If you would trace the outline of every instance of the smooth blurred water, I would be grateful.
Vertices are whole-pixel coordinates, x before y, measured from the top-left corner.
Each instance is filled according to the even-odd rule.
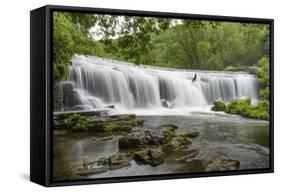
[[[73,82],[80,97],[81,102],[88,107],[97,108],[101,108],[107,105],[115,105],[114,113],[119,113],[128,110],[137,110],[145,109],[149,114],[156,109],[165,109],[160,102],[165,102],[171,114],[176,110],[183,108],[205,108],[213,103],[214,100],[221,100],[228,102],[235,98],[248,97],[254,101],[258,99],[258,84],[255,76],[244,72],[209,71],[197,70],[181,70],[143,65],[138,65],[107,59],[89,56],[77,55],[72,58],[72,63],[69,67],[68,81]]]

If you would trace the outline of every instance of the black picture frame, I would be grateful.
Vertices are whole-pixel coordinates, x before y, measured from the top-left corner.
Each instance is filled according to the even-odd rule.
[[[201,177],[237,175],[247,174],[268,173],[274,173],[274,19],[269,19],[237,17],[189,14],[181,13],[155,12],[131,10],[106,9],[100,8],[78,7],[49,5],[30,11],[30,43],[31,47],[30,52],[30,88],[30,149],[30,180],[41,185],[51,187],[55,186],[72,185],[92,184],[103,183],[125,182],[168,179],[190,178]],[[265,169],[213,172],[176,174],[141,176],[122,177],[85,180],[74,180],[62,182],[56,182],[52,181],[52,148],[52,93],[52,28],[52,17],[53,11],[61,11],[85,13],[115,14],[133,16],[152,16],[170,18],[181,18],[199,20],[204,20],[259,23],[270,24],[270,115],[270,167]]]

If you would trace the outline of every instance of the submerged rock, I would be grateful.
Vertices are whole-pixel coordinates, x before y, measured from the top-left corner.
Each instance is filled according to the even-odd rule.
[[[152,148],[143,150],[135,153],[134,155],[134,159],[138,162],[145,164],[149,164],[153,166],[155,166],[159,165],[164,162],[165,158],[165,154],[164,153],[160,147],[156,148]]]
[[[195,131],[194,132],[190,132],[183,134],[185,136],[191,138],[195,138],[199,136],[199,132]]]
[[[131,154],[129,153],[120,152],[118,153],[117,153],[113,155],[109,158],[109,163],[111,171],[112,170],[118,169],[124,167],[130,166],[130,164]]]
[[[108,159],[102,158],[100,160],[92,162],[84,162],[81,164],[76,166],[77,168],[76,175],[83,176],[87,176],[95,174],[99,174],[105,172],[109,170],[109,163]]]
[[[170,162],[180,162],[178,161],[184,162],[184,163],[197,156],[199,152],[199,150],[193,148],[181,147],[176,149],[175,148],[174,152],[169,155],[167,159]]]
[[[207,166],[209,162],[200,158],[193,158],[186,160],[185,165],[189,172],[201,172],[205,171],[206,167]]]
[[[205,171],[225,171],[238,170],[240,166],[240,162],[239,160],[225,159],[221,159],[219,160],[214,160],[210,162],[207,166]]]
[[[76,175],[82,176],[86,176],[103,173],[108,171],[111,170],[119,169],[125,167],[130,166],[130,161],[132,158],[132,157],[131,153],[119,152],[113,155],[108,158],[100,158],[99,160],[91,162],[88,162],[86,161],[81,164],[79,164],[74,167],[76,170]]]
[[[177,129],[178,127],[176,125],[170,124],[163,124],[158,127],[160,128],[167,128],[173,130]]]

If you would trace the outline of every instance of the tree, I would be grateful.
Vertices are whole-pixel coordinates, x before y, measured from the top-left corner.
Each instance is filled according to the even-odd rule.
[[[260,61],[260,65],[258,76],[258,80],[260,88],[260,95],[263,100],[265,100],[269,101],[270,91],[269,92],[269,87],[270,81],[269,83],[270,65],[268,56],[264,56]]]
[[[76,54],[94,54],[93,49],[95,46],[95,44],[91,37],[87,35],[89,30],[95,23],[96,19],[93,15],[87,14],[71,13],[59,12],[55,12],[53,17],[54,21],[53,34],[53,58],[54,66],[53,77],[55,81],[57,81],[65,78],[67,71],[67,67],[70,62],[73,55]]]

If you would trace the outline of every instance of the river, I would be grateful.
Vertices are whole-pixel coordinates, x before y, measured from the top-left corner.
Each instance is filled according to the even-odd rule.
[[[161,124],[173,124],[178,126],[177,133],[183,133],[192,131],[196,131],[200,133],[199,137],[192,140],[192,147],[199,149],[199,153],[196,158],[207,159],[234,159],[240,161],[240,170],[248,169],[269,168],[269,121],[264,121],[245,118],[239,116],[220,113],[201,113],[197,112],[182,116],[178,115],[160,116],[140,116],[145,120],[144,127],[156,127]],[[82,134],[67,134],[65,135],[54,135],[54,175],[58,176],[70,171],[72,165],[86,161],[94,161],[104,157],[108,157],[113,154],[118,152],[118,136],[114,136],[111,140],[96,140],[96,135]],[[96,175],[89,176],[90,178],[131,176],[142,175],[151,175],[189,172],[184,163],[178,163],[176,164],[167,162],[155,167],[148,165],[139,165],[132,159],[130,166]]]

